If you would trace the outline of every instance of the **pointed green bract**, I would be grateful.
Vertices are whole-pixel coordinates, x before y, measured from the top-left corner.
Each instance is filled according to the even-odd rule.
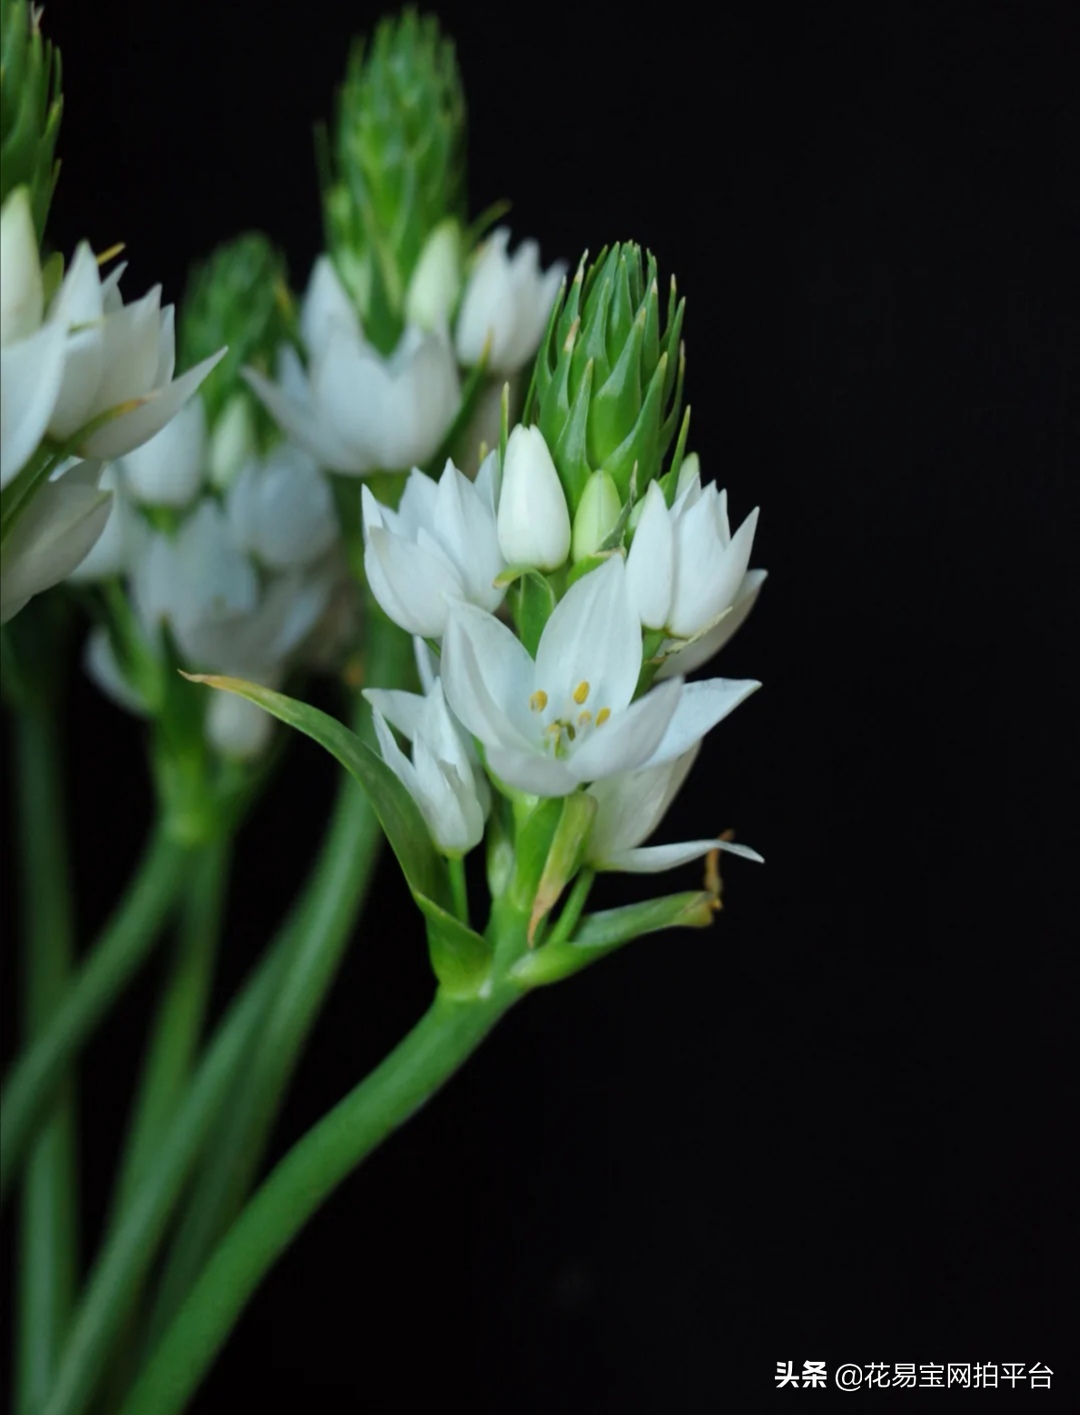
[[[608,249],[590,266],[584,256],[574,278],[556,304],[537,360],[525,419],[538,424],[549,444],[572,511],[576,512],[591,475],[602,470],[612,478],[624,503],[639,499],[652,479],[660,476],[681,417],[683,354],[680,338],[685,303],[677,299],[673,281],[666,305],[666,318],[661,320],[661,298],[655,258],[631,242]]]
[[[453,43],[442,36],[436,19],[410,10],[381,22],[369,47],[358,39],[350,55],[332,134],[322,134],[323,197],[327,242],[340,275],[358,307],[367,337],[385,354],[391,351],[402,331],[407,287],[431,233],[449,217],[464,227],[466,211],[465,172],[466,109]]]
[[[60,52],[43,38],[40,31],[40,10],[25,0],[0,0],[0,206],[17,186],[27,186],[37,235],[42,242],[50,202],[59,170],[55,150],[62,109]]]
[[[296,318],[284,255],[266,235],[249,231],[222,245],[190,272],[179,313],[178,348],[180,367],[190,367],[227,345],[227,354],[201,388],[211,430],[228,409],[244,406],[260,449],[278,438],[276,425],[240,376],[246,365],[272,378],[279,345],[296,340]]]

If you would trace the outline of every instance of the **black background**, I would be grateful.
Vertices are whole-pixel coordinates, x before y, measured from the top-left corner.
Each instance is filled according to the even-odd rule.
[[[471,108],[471,211],[508,195],[515,234],[537,236],[548,260],[629,236],[649,245],[684,292],[693,443],[741,515],[763,506],[755,559],[772,573],[756,612],[717,667],[766,686],[713,735],[668,829],[690,836],[733,824],[769,861],[726,868],[726,907],[712,931],[654,937],[518,1009],[455,1082],[330,1201],[256,1297],[193,1409],[411,1410],[459,1405],[479,1412],[701,1412],[840,1400],[772,1390],[776,1361],[1043,1361],[1055,1371],[1052,1403],[1077,1379],[1066,1275],[1075,1103],[1063,1080],[1075,1042],[1075,853],[1076,461],[1065,352],[1075,335],[1076,160],[1064,6],[877,4],[837,7],[438,6],[458,46]],[[188,260],[245,227],[262,226],[285,244],[299,286],[321,241],[310,123],[329,112],[350,35],[380,13],[365,5],[67,4],[49,5],[45,24],[64,52],[66,107],[52,241],[127,242],[129,299],[158,278],[178,298]],[[280,1153],[420,1015],[431,990],[419,924],[388,866],[306,1055],[276,1135]],[[72,743],[82,922],[91,931],[124,879],[148,821],[149,797],[133,724],[77,683]],[[334,789],[331,762],[298,741],[240,849],[219,998],[239,981],[302,873]],[[154,976],[147,977],[88,1057],[84,1096],[88,1232],[99,1215]],[[877,1392],[873,1407],[912,1409],[926,1396]]]

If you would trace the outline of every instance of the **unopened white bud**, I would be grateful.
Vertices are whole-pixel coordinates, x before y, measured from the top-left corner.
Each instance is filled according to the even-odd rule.
[[[404,307],[407,321],[425,330],[432,330],[446,322],[456,301],[462,278],[462,239],[459,225],[455,218],[448,218],[439,224],[428,237],[408,286]]]
[[[573,524],[571,559],[576,563],[597,553],[616,527],[622,510],[618,489],[612,477],[606,471],[598,470],[590,476],[585,486]]]
[[[499,545],[507,564],[553,570],[565,564],[571,545],[571,523],[564,493],[550,452],[539,428],[518,425],[510,434],[506,451],[497,521]]]

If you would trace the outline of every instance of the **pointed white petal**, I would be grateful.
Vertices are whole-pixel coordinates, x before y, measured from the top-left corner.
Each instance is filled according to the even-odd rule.
[[[713,625],[697,638],[688,642],[686,646],[668,655],[657,674],[658,680],[689,673],[706,662],[725,645],[745,621],[754,605],[767,575],[766,570],[750,570],[745,576],[733,606]]]
[[[693,841],[667,845],[641,847],[618,852],[610,856],[595,868],[603,870],[637,873],[654,873],[670,869],[700,857],[715,849],[724,851],[764,864],[763,857],[751,849],[724,840],[714,839]]]
[[[6,486],[25,466],[45,435],[62,380],[65,354],[65,337],[63,329],[47,324],[35,334],[15,345],[0,349],[0,486]]]
[[[184,404],[227,351],[223,349],[198,364],[167,386],[150,394],[131,411],[106,423],[84,441],[80,449],[80,455],[108,460],[121,456],[140,446],[162,428]]]
[[[523,751],[494,746],[487,749],[486,756],[488,767],[497,779],[520,791],[544,797],[562,797],[574,791],[579,783],[565,761],[541,754],[537,750]]]
[[[589,858],[603,860],[618,852],[636,847],[656,829],[685,779],[698,754],[698,748],[694,747],[677,759],[655,766],[618,774],[596,782],[589,788],[597,803],[597,811],[590,837]]]
[[[364,457],[340,437],[328,420],[317,413],[309,399],[304,401],[298,397],[296,385],[289,390],[269,380],[255,369],[244,368],[242,376],[281,427],[312,455],[320,466],[344,474],[357,475],[369,469]]]
[[[462,724],[488,748],[499,746],[528,753],[536,752],[534,725],[530,720],[529,700],[534,688],[534,663],[515,634],[491,615],[464,603],[454,606],[448,620],[441,661],[442,681],[449,705]]]
[[[632,770],[645,764],[657,749],[678,706],[683,685],[680,680],[673,680],[653,689],[642,698],[621,711],[613,714],[609,721],[593,727],[587,738],[569,757],[570,766],[578,781],[587,783],[620,771]]]
[[[415,740],[423,725],[425,717],[425,700],[423,696],[402,690],[390,689],[364,689],[362,695],[377,713],[399,731],[409,741]]]
[[[449,602],[461,597],[462,586],[451,566],[424,547],[407,541],[392,532],[373,526],[368,535],[365,553],[365,566],[373,594],[388,616],[409,633],[423,637],[440,637],[445,628]]]
[[[649,760],[649,765],[655,765],[681,755],[703,738],[705,734],[761,686],[759,682],[751,680],[710,679],[684,685],[682,694],[661,741]],[[680,679],[669,679],[672,684]]]
[[[564,697],[572,714],[576,708],[571,696],[581,683],[588,684],[587,705],[594,713],[605,706],[615,714],[630,702],[640,673],[642,651],[640,625],[626,588],[624,564],[620,556],[612,556],[606,563],[574,583],[556,607],[544,629],[537,650],[536,683],[558,705]]]
[[[0,209],[0,345],[6,346],[29,337],[41,326],[43,312],[43,286],[37,242],[27,188],[18,186],[11,194]]]
[[[627,558],[626,571],[627,589],[642,624],[647,628],[660,629],[666,624],[671,610],[674,579],[674,538],[671,519],[662,491],[654,480],[649,486],[644,502],[644,509]]]

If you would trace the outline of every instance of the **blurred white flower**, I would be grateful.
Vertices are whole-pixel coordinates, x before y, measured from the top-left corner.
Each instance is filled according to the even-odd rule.
[[[531,240],[523,241],[512,257],[508,255],[510,229],[500,226],[480,248],[463,296],[456,327],[456,344],[459,357],[467,367],[479,363],[487,346],[489,371],[499,378],[514,373],[528,363],[537,351],[567,266],[558,261],[545,272],[541,270],[538,244]]]
[[[104,529],[109,514],[110,492],[99,490],[101,463],[88,461],[61,469],[41,485],[20,515],[4,545],[0,573],[0,624],[5,623],[23,608],[30,598],[65,579],[88,553]]]
[[[410,474],[397,512],[379,504],[366,486],[362,491],[366,573],[373,594],[389,617],[413,635],[436,638],[444,632],[450,603],[463,599],[490,611],[497,608],[506,592],[493,583],[506,566],[499,548],[494,507],[497,453],[492,452],[473,484],[449,460],[437,484],[417,469]]]
[[[311,361],[306,374],[293,350],[283,350],[277,384],[251,368],[244,375],[280,425],[326,469],[357,476],[376,470],[399,471],[428,462],[443,442],[459,409],[461,389],[455,359],[447,336],[440,330],[427,333],[408,325],[393,353],[386,358],[366,341],[347,296],[327,258],[317,261],[302,313],[302,326]]]
[[[437,226],[427,239],[407,289],[404,308],[406,320],[425,331],[441,327],[448,321],[460,289],[462,276],[461,233],[459,224],[455,218],[448,218]]]
[[[310,456],[294,446],[282,445],[261,460],[249,460],[230,487],[226,497],[226,511],[234,542],[269,568],[285,569],[307,565],[323,556],[338,537],[338,522],[330,485]]]
[[[100,488],[112,493],[107,522],[100,536],[88,554],[67,577],[70,582],[93,583],[124,574],[135,565],[151,535],[150,528],[135,507],[125,485],[120,462],[105,466],[100,478]]]
[[[134,499],[140,503],[181,508],[188,505],[196,496],[202,484],[207,444],[205,409],[201,398],[193,398],[166,426],[138,448],[124,455],[122,465],[127,488]]]

